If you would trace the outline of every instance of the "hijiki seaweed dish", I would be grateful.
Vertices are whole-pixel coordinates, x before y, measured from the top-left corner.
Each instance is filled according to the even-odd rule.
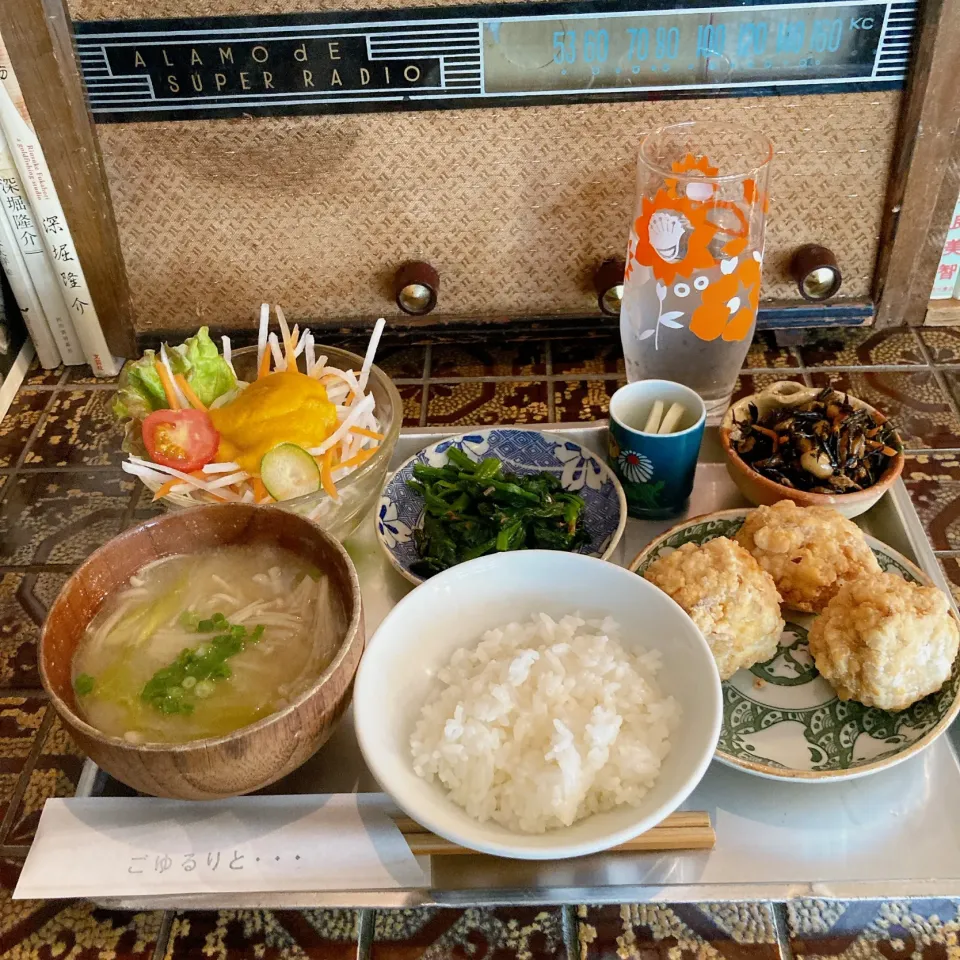
[[[901,450],[900,441],[890,423],[868,409],[853,407],[847,394],[826,387],[812,399],[794,406],[778,407],[761,415],[755,403],[747,404],[747,416],[741,420],[735,418],[730,440],[733,450],[750,468],[770,480],[789,488],[814,493],[833,494],[859,491],[874,485],[883,475],[890,462]]]

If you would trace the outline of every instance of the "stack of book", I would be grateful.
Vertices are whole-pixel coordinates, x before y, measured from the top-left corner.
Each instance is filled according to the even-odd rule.
[[[95,375],[109,376],[117,373],[118,363],[110,354],[66,219],[4,45],[0,37],[0,217],[0,265],[6,275],[43,368],[89,363]]]

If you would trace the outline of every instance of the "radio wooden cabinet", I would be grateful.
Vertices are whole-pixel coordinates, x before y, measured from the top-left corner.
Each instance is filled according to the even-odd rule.
[[[602,322],[592,275],[601,262],[624,255],[633,202],[635,155],[642,134],[659,125],[691,119],[726,122],[762,131],[775,143],[760,323],[766,326],[873,322],[884,325],[922,322],[942,240],[960,183],[955,65],[960,57],[960,0],[825,0],[744,7],[720,0],[708,8],[674,9],[669,1],[425,6],[410,0],[355,0],[330,7],[308,0],[22,0],[0,4],[0,30],[45,152],[111,345],[123,355],[138,337],[195,329],[199,320],[222,330],[250,328],[261,300],[270,299],[317,326],[363,325],[382,314],[397,324],[591,316]],[[443,276],[443,290],[429,319],[411,319],[396,306],[391,278],[408,261],[427,261]],[[806,243],[827,247],[843,276],[839,291],[821,304],[802,300],[790,268],[793,254]]]

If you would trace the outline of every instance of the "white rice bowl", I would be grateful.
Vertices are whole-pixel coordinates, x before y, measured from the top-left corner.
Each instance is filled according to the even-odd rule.
[[[552,860],[594,853],[622,843],[661,822],[686,799],[706,771],[716,748],[722,715],[720,680],[708,645],[690,619],[673,600],[644,579],[612,563],[580,555],[548,551],[517,551],[473,560],[440,573],[404,597],[389,611],[370,640],[357,674],[353,702],[356,735],[366,765],[382,789],[411,818],[439,836],[476,851],[505,857]],[[551,823],[537,832],[516,829],[491,815],[483,821],[456,802],[436,771],[430,781],[416,773],[411,742],[427,704],[433,704],[448,686],[439,679],[459,649],[476,650],[482,635],[517,620],[525,629],[534,613],[544,612],[556,622],[578,610],[587,624],[577,634],[605,632],[588,624],[609,617],[622,626],[619,642],[634,668],[659,687],[658,697],[672,698],[678,710],[677,726],[664,735],[651,726],[645,733],[647,746],[670,738],[651,785],[644,784],[646,759],[615,787],[604,763],[586,787],[582,778],[576,810],[598,809],[565,826],[554,812],[564,803],[562,794],[549,796]],[[542,796],[528,807],[518,801],[503,807],[506,790],[495,779],[494,794],[509,816],[543,817]],[[517,742],[540,750],[535,765],[546,766],[545,736],[533,733]],[[610,698],[611,712],[626,721],[630,712],[620,707],[619,693],[602,689]],[[416,738],[421,744],[437,736],[432,719]],[[587,696],[578,690],[572,699],[587,704]],[[554,786],[560,783],[560,763],[555,763]],[[606,808],[618,793],[627,800]],[[533,661],[530,676],[540,670],[540,661]],[[523,660],[513,667],[515,678],[522,670]],[[566,816],[576,793],[569,792]],[[592,734],[603,737],[599,722]]]
[[[576,615],[566,615],[556,622],[546,612],[487,631],[477,645],[460,648],[438,675],[439,691],[425,704],[410,740],[414,771],[429,781],[438,780],[453,801],[480,821],[492,819],[516,832],[541,833],[623,804],[638,806],[653,784],[670,747],[670,734],[679,725],[681,708],[675,699],[662,693],[655,678],[662,661],[659,651],[625,650],[620,641],[620,627],[611,617],[587,622]]]

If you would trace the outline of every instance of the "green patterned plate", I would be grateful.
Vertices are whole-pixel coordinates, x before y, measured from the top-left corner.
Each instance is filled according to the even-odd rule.
[[[818,674],[807,646],[807,632],[815,616],[783,609],[786,625],[777,655],[767,662],[739,672],[723,684],[724,719],[716,756],[722,762],[755,774],[780,780],[825,781],[857,778],[891,766],[919,753],[945,731],[960,709],[960,656],[950,679],[941,690],[897,714],[839,699],[828,683]],[[641,576],[652,561],[690,541],[699,544],[719,536],[734,537],[749,510],[726,510],[684,521],[649,544],[629,567]],[[930,579],[910,561],[873,537],[865,537],[883,569],[914,582],[932,586]]]

